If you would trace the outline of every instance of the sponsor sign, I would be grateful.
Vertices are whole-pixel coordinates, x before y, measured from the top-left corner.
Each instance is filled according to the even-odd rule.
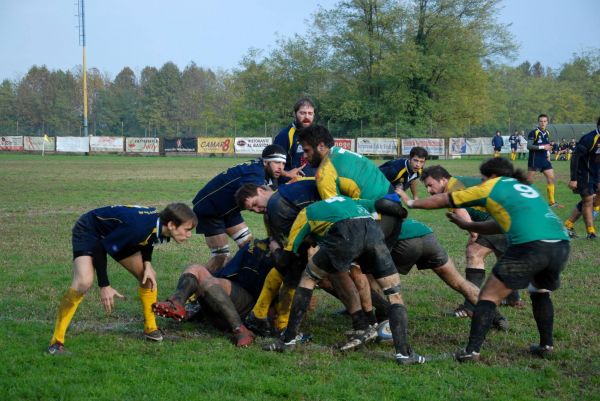
[[[261,154],[264,148],[272,143],[273,141],[271,137],[236,137],[234,145],[235,153],[238,154]]]
[[[354,139],[340,138],[334,138],[335,146],[351,151],[354,151],[355,145],[355,141]]]
[[[225,138],[221,137],[201,137],[197,138],[198,146],[198,153],[203,154],[232,154],[234,151],[234,145],[233,147],[234,138],[228,137]]]
[[[426,149],[429,155],[435,155],[439,156],[445,154],[445,142],[443,138],[413,138],[411,139],[402,139],[402,155],[409,155],[410,151],[413,147],[418,146],[422,147]]]
[[[449,150],[451,155],[490,155],[494,153],[491,137],[478,137],[476,138],[450,138]],[[510,153],[510,145],[508,142],[508,136],[503,136],[504,145],[501,150],[501,153]]]
[[[190,153],[196,153],[197,149],[196,147],[197,143],[197,137],[192,137],[188,138],[164,138],[164,151],[167,152]]]
[[[123,152],[124,137],[98,136],[91,136],[90,139],[90,151],[95,152]]]
[[[356,152],[360,154],[375,155],[387,155],[394,156],[398,155],[398,140],[391,138],[358,138],[356,141]]]
[[[55,149],[55,137],[44,137],[24,136],[24,151],[40,151],[53,152]]]
[[[0,151],[23,151],[24,149],[23,140],[23,136],[0,136]]]
[[[449,154],[452,155],[465,155],[467,150],[467,142],[466,138],[449,138]]]
[[[90,137],[56,137],[56,152],[72,152],[85,153],[89,152],[90,146]]]
[[[159,153],[159,138],[127,137],[125,141],[126,142],[125,149],[127,153]]]

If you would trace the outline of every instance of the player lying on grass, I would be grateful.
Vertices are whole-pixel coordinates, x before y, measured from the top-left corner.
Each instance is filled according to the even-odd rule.
[[[73,261],[73,276],[71,285],[60,301],[54,332],[48,350],[49,354],[58,354],[67,353],[64,347],[66,331],[85,293],[91,288],[95,270],[100,290],[101,301],[107,313],[111,313],[114,303],[114,297],[124,298],[121,294],[110,286],[107,273],[107,254],[117,261],[139,281],[138,294],[141,300],[144,319],[144,335],[147,340],[162,341],[162,334],[156,324],[151,305],[157,300],[157,289],[156,274],[151,263],[151,259],[154,245],[172,239],[177,243],[182,243],[191,237],[192,230],[197,224],[196,217],[190,208],[182,203],[175,203],[167,206],[160,214],[156,209],[138,206],[110,206],[92,210],[80,217],[72,231]]]
[[[507,235],[509,247],[496,263],[481,292],[473,314],[469,339],[466,348],[457,352],[454,357],[459,361],[479,360],[480,350],[486,335],[493,323],[497,305],[513,290],[527,288],[530,294],[533,313],[540,336],[539,344],[530,346],[531,353],[542,357],[553,353],[553,333],[554,311],[550,293],[560,287],[560,274],[566,265],[569,253],[569,238],[559,218],[555,215],[536,189],[529,185],[523,172],[514,168],[509,160],[502,158],[486,160],[480,167],[483,181],[481,185],[450,193],[437,194],[427,199],[408,201],[408,207],[423,209],[456,208],[475,206],[485,207],[493,219],[480,222],[467,221],[454,213],[449,213],[450,220],[463,229],[484,234],[503,232]]]
[[[268,145],[263,151],[260,159],[237,165],[221,173],[209,181],[197,194],[193,200],[193,209],[198,219],[197,233],[204,235],[212,257],[205,266],[211,271],[217,271],[225,262],[229,254],[228,236],[232,238],[240,248],[253,239],[248,226],[244,221],[234,199],[235,192],[245,183],[252,183],[277,187],[277,180],[283,170],[286,160],[286,151],[278,145]]]
[[[197,296],[201,306],[202,315],[219,328],[227,328],[233,332],[236,346],[241,347],[249,346],[254,341],[254,334],[242,324],[242,320],[250,311],[254,305],[263,285],[265,278],[274,264],[268,248],[268,240],[255,240],[241,248],[232,259],[227,262],[224,267],[216,273],[212,273],[203,265],[195,264],[188,266],[180,277],[174,294],[164,301],[154,303],[151,308],[156,314],[163,317],[181,321],[187,318],[185,304],[192,295]]]

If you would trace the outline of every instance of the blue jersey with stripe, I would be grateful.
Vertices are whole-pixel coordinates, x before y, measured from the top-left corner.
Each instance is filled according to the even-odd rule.
[[[304,151],[298,141],[298,133],[294,124],[291,124],[281,130],[274,139],[273,143],[283,147],[286,151],[287,158],[286,161],[285,170],[288,171],[306,164],[302,171],[306,177],[311,177],[315,175],[316,169],[310,166],[307,160],[304,156]]]
[[[419,178],[420,174],[418,171],[413,171],[411,167],[408,159],[401,158],[386,162],[379,166],[380,171],[384,174],[390,183],[395,186],[402,185],[402,189],[407,190],[410,186],[411,182]]]
[[[528,135],[528,142],[531,142],[532,145],[538,147],[542,145],[550,144],[550,138],[548,130],[543,130],[539,128],[539,127],[532,131]],[[540,163],[548,159],[548,152],[544,149],[529,149],[529,159],[530,163],[534,161],[536,166]]]
[[[582,136],[576,145],[572,160],[571,169],[571,180],[585,179],[587,182],[596,183],[600,182],[600,131],[597,129]]]

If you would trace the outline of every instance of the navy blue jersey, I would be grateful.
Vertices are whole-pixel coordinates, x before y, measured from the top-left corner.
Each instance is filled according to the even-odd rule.
[[[259,185],[269,185],[272,187],[277,187],[277,180],[272,180],[267,176],[262,160],[258,159],[234,166],[216,176],[205,185],[197,194],[193,200],[194,211],[199,218],[206,217],[222,218],[231,213],[239,212],[234,196],[235,192],[243,185],[247,183],[253,183]]]
[[[154,244],[166,239],[160,235],[161,225],[158,212],[155,208],[136,206],[126,206],[118,205],[95,209],[82,216],[93,228],[100,238],[102,245],[108,254],[116,260],[120,260],[123,253],[136,249],[142,251],[143,261],[150,261]]]
[[[304,151],[298,141],[298,134],[294,124],[290,124],[279,132],[275,138],[273,143],[282,147],[287,151],[287,156],[285,170],[288,171],[301,166],[305,164],[306,166],[302,170],[306,176],[311,177],[315,175],[316,170],[309,165],[307,160],[304,156]]]
[[[533,163],[534,166],[544,162],[548,159],[548,152],[544,149],[539,149],[539,146],[543,145],[550,144],[549,132],[542,130],[539,127],[529,133],[527,138],[529,147],[529,164]]]
[[[256,299],[259,295],[262,289],[266,276],[274,265],[274,263],[268,248],[268,240],[255,240],[239,249],[233,258],[221,269],[215,275],[215,277],[228,279],[239,285],[247,291]]]
[[[293,182],[278,187],[278,192],[281,196],[283,198],[295,206],[300,210],[312,203],[321,200],[317,189],[316,182],[314,177],[309,177],[305,178],[301,178]]]
[[[600,133],[598,129],[593,131],[582,136],[578,142],[573,153],[571,161],[571,180],[576,180],[581,179],[588,182],[597,183],[600,181]]]
[[[420,174],[420,171],[413,171],[411,167],[408,159],[399,158],[399,159],[391,160],[379,166],[380,171],[385,175],[388,180],[393,186],[397,186],[401,184],[403,189],[405,190],[409,188],[411,182],[419,178]]]
[[[510,135],[508,139],[511,149],[517,149],[517,148],[519,141],[517,136],[513,134],[514,135]]]
[[[503,147],[504,143],[502,136],[496,135],[492,138],[492,144],[495,148],[499,148]]]

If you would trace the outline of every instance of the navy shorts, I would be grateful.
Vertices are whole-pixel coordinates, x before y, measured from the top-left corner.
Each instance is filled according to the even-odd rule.
[[[391,255],[399,274],[407,275],[415,264],[419,270],[428,269],[434,269],[442,266],[448,262],[449,258],[447,253],[443,247],[438,242],[436,237],[432,232],[421,237],[412,238],[398,241],[393,247],[391,251]]]
[[[516,151],[518,146],[517,144],[511,144],[510,146],[511,150]]]
[[[500,152],[502,148],[503,147],[494,147],[494,151],[496,152]]]
[[[574,192],[578,193],[583,197],[592,196],[600,191],[600,187],[599,182],[592,180],[591,181],[587,180],[587,177],[577,177],[577,187]]]
[[[548,159],[546,158],[543,159],[539,158],[530,158],[528,161],[528,170],[531,171],[538,171],[543,172],[547,170],[553,169],[552,165]]]
[[[198,223],[196,227],[196,233],[205,235],[207,237],[213,236],[226,233],[226,229],[240,224],[244,222],[243,218],[239,210],[235,210],[223,216],[216,216],[211,213],[212,209],[207,204],[199,203],[194,206],[193,210],[198,220]]]
[[[560,274],[565,267],[568,259],[570,247],[569,241],[564,240],[557,242],[531,241],[527,243],[510,246],[505,253],[497,262],[493,268],[492,273],[509,288],[514,290],[526,288],[531,282],[537,289],[544,289],[552,291],[560,288]]]

